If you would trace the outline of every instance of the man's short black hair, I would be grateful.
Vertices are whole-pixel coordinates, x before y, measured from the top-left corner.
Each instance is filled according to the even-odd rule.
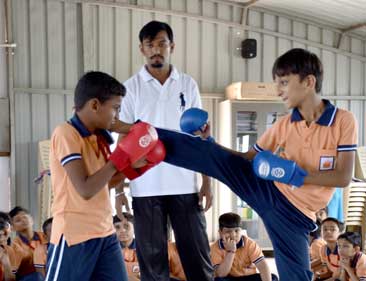
[[[298,74],[300,78],[300,81],[302,81],[309,75],[315,76],[316,80],[315,90],[318,94],[321,91],[323,78],[323,66],[321,62],[317,56],[313,53],[304,49],[299,48],[295,48],[290,50],[276,59],[272,69],[272,76],[274,80],[276,76],[280,77],[292,74]]]
[[[239,215],[235,213],[229,212],[230,213],[225,213],[220,216],[219,219],[219,228],[221,231],[224,227],[227,228],[233,228],[240,227],[241,223],[241,219]]]
[[[105,73],[97,71],[91,71],[83,75],[78,82],[74,94],[74,102],[75,110],[77,111],[81,110],[86,103],[90,100],[96,98],[102,103],[108,100],[114,96],[125,96],[126,92],[125,87],[121,83],[111,76]]]
[[[52,224],[53,220],[53,218],[51,217],[47,219],[43,222],[42,227],[43,232],[46,233],[46,229],[49,224]]]
[[[127,221],[132,223],[133,225],[134,221],[134,216],[132,214],[125,212],[123,212],[123,216],[127,219]],[[121,222],[120,218],[116,215],[114,216],[113,217],[113,224]]]
[[[361,248],[362,243],[362,239],[360,233],[356,232],[346,232],[339,235],[337,240],[342,239],[346,240],[347,241],[353,245],[353,247],[359,246]]]
[[[338,226],[339,230],[339,231],[343,231],[344,225],[344,224],[337,219],[332,217],[328,217],[321,222],[321,225],[322,227],[325,222],[333,222]]]
[[[10,218],[12,219],[18,214],[21,212],[23,212],[27,214],[30,214],[28,210],[22,207],[18,206],[17,206],[13,208],[9,213]]]
[[[164,31],[166,31],[167,34],[170,41],[170,42],[174,42],[173,36],[173,32],[171,28],[167,23],[158,21],[150,21],[150,22],[143,26],[144,27],[140,30],[139,37],[140,42],[142,43],[144,39],[153,40],[159,32]]]

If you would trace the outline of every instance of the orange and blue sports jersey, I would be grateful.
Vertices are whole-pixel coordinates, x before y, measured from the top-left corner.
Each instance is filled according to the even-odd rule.
[[[333,273],[338,271],[340,267],[340,257],[338,251],[338,247],[337,245],[333,252],[327,245],[323,245],[320,250],[320,256],[322,263],[326,265],[330,271],[334,272]]]
[[[128,247],[124,247],[122,243],[121,244],[122,251],[122,255],[124,259],[127,271],[128,276],[135,275],[140,272],[137,258],[136,249],[136,243],[135,238]]]
[[[320,259],[321,249],[325,244],[326,246],[326,242],[324,239],[320,238],[317,238],[313,240],[310,246],[310,257],[311,261],[315,260]]]
[[[11,268],[12,273],[15,274],[17,273],[19,266],[22,260],[22,258],[24,254],[23,250],[16,245],[11,246],[5,245],[0,247],[4,248],[3,249],[6,255],[8,256]],[[0,280],[4,280],[5,276],[4,275],[4,270],[3,266],[0,261]]]
[[[25,237],[18,233],[17,235],[14,239],[12,243],[12,247],[14,247],[14,249],[18,248],[22,249],[22,259],[18,270],[17,275],[21,276],[25,276],[34,272],[35,272],[35,269],[33,259],[33,254],[35,249],[40,245],[47,243],[47,241],[42,232],[34,232],[34,234],[31,240],[29,240]]]
[[[334,188],[311,185],[304,185],[296,189],[289,186],[260,178],[254,173],[252,162],[239,153],[228,150],[217,144],[174,131],[157,128],[159,138],[164,144],[166,148],[166,156],[164,161],[170,164],[196,171],[217,179],[226,185],[239,197],[255,210],[262,219],[273,244],[278,272],[282,281],[305,280],[311,280],[312,276],[309,266],[309,255],[308,234],[315,229],[315,212],[327,205],[328,201],[333,194]],[[279,120],[269,129],[260,138],[254,148],[258,151],[267,150],[274,152],[279,151],[282,157],[297,162],[303,168],[309,172],[329,171],[335,169],[339,153],[354,153],[357,146],[357,125],[353,114],[342,109],[338,109],[327,100],[323,100],[324,110],[319,119],[308,126],[297,109]]]
[[[170,277],[175,279],[176,280],[184,281],[187,280],[184,272],[176,245],[177,244],[173,242],[169,242],[168,245],[168,255],[169,265]]]
[[[366,255],[360,252],[356,254],[351,262],[351,267],[353,268],[356,275],[359,279],[361,281],[366,281]],[[349,281],[351,280],[346,280]]]
[[[78,160],[82,160],[85,166],[88,175],[92,175],[102,168],[106,163],[109,153],[108,143],[113,141],[107,131],[101,130],[92,135],[82,123],[76,114],[70,121],[60,125],[54,130],[51,139],[50,161],[51,177],[54,198],[52,207],[53,221],[51,240],[52,244],[57,245],[62,235],[64,236],[67,243],[70,246],[81,243],[94,238],[101,238],[109,236],[115,232],[112,221],[112,208],[110,200],[108,184],[106,183],[104,188],[87,201],[79,195],[67,174],[64,166],[71,161]]]
[[[269,129],[262,135],[254,146],[254,149],[259,152],[265,150],[269,150],[275,153],[278,152],[280,157],[294,161],[302,168],[309,172],[329,171],[334,170],[337,163],[337,159],[340,153],[345,153],[351,151],[355,151],[357,147],[357,123],[352,113],[334,106],[327,100],[323,100],[325,110],[317,121],[312,123],[308,126],[296,107],[292,113],[285,116],[279,120]],[[276,186],[285,197],[298,209],[310,218],[315,220],[315,212],[327,205],[335,191],[335,187],[328,187],[311,184],[305,184],[300,188],[294,189],[289,185],[278,182],[273,182]]]
[[[236,250],[234,259],[229,275],[235,277],[245,276],[250,275],[257,273],[256,263],[257,264],[265,259],[262,250],[255,241],[243,235],[237,245],[237,250]],[[211,245],[211,256],[212,264],[216,267],[220,265],[224,260],[227,254],[222,239],[220,239]]]
[[[45,244],[42,244],[38,246],[37,247],[34,251],[33,260],[35,269],[36,268],[45,268],[47,263],[47,255],[49,244],[49,243]]]
[[[357,252],[354,256],[350,261],[350,266],[354,274],[355,274],[359,281],[366,281],[366,255],[361,252]],[[338,268],[336,272],[333,273],[333,278],[337,278],[341,277],[341,271],[342,271],[341,267],[339,268]],[[346,279],[343,281],[351,281],[349,274],[346,274]]]

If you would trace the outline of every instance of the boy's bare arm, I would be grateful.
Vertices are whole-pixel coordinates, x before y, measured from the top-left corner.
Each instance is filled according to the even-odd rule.
[[[3,268],[5,281],[16,281],[15,276],[12,272],[11,266],[10,262],[9,257],[5,250],[1,245],[0,248],[0,266],[1,264]]]
[[[355,151],[350,151],[348,152],[339,152],[337,158],[336,169],[329,171],[322,171],[314,173],[310,173],[305,179],[305,184],[311,184],[323,186],[335,187],[346,187],[350,182],[352,178],[354,162],[355,160]]]
[[[215,276],[220,277],[226,277],[229,273],[231,269],[234,260],[235,254],[235,252],[228,252],[225,257],[223,261],[220,265],[218,265],[215,271]]]
[[[111,179],[116,172],[117,171],[113,164],[110,161],[103,167],[95,173],[88,176],[86,168],[84,162],[81,160],[75,160],[68,163],[64,166],[67,174],[79,195],[83,197],[86,201],[90,199],[101,190],[105,187],[105,186]]]
[[[261,278],[262,281],[271,281],[272,279],[272,278],[271,274],[270,269],[265,259],[261,260],[256,266],[258,268]]]

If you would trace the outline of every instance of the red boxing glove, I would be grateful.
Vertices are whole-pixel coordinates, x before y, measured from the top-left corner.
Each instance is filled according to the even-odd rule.
[[[140,122],[133,125],[130,130],[126,137],[123,138],[118,144],[116,148],[110,156],[109,160],[112,162],[118,171],[123,171],[127,167],[134,163],[138,160],[147,155],[156,145],[158,140],[158,136],[156,131],[154,127],[144,122]]]
[[[146,155],[146,161],[149,163],[143,167],[136,169],[135,169],[130,166],[127,167],[122,171],[129,180],[132,180],[140,176],[145,173],[145,172],[158,164],[163,161],[166,155],[166,151],[163,143],[159,140],[158,141],[154,148],[147,154]]]

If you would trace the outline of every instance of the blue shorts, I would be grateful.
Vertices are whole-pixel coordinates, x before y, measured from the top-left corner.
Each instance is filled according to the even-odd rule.
[[[315,223],[290,203],[287,199],[278,189],[273,182],[264,180],[256,176],[253,170],[251,162],[245,159],[241,155],[228,150],[217,144],[204,141],[199,138],[169,130],[157,129],[160,140],[164,143],[167,153],[164,161],[177,166],[196,171],[217,179],[226,185],[239,197],[254,209],[262,219],[273,245],[277,267],[281,281],[293,281],[297,280],[308,281],[312,280],[312,273],[310,269],[308,234],[317,227]]]
[[[122,255],[120,244],[115,234],[102,238],[92,239],[69,247],[66,242],[63,236],[62,236],[58,245],[51,244],[49,247],[47,261],[47,272],[45,281],[87,281],[91,280],[100,281],[126,281],[128,280],[124,262]]]

